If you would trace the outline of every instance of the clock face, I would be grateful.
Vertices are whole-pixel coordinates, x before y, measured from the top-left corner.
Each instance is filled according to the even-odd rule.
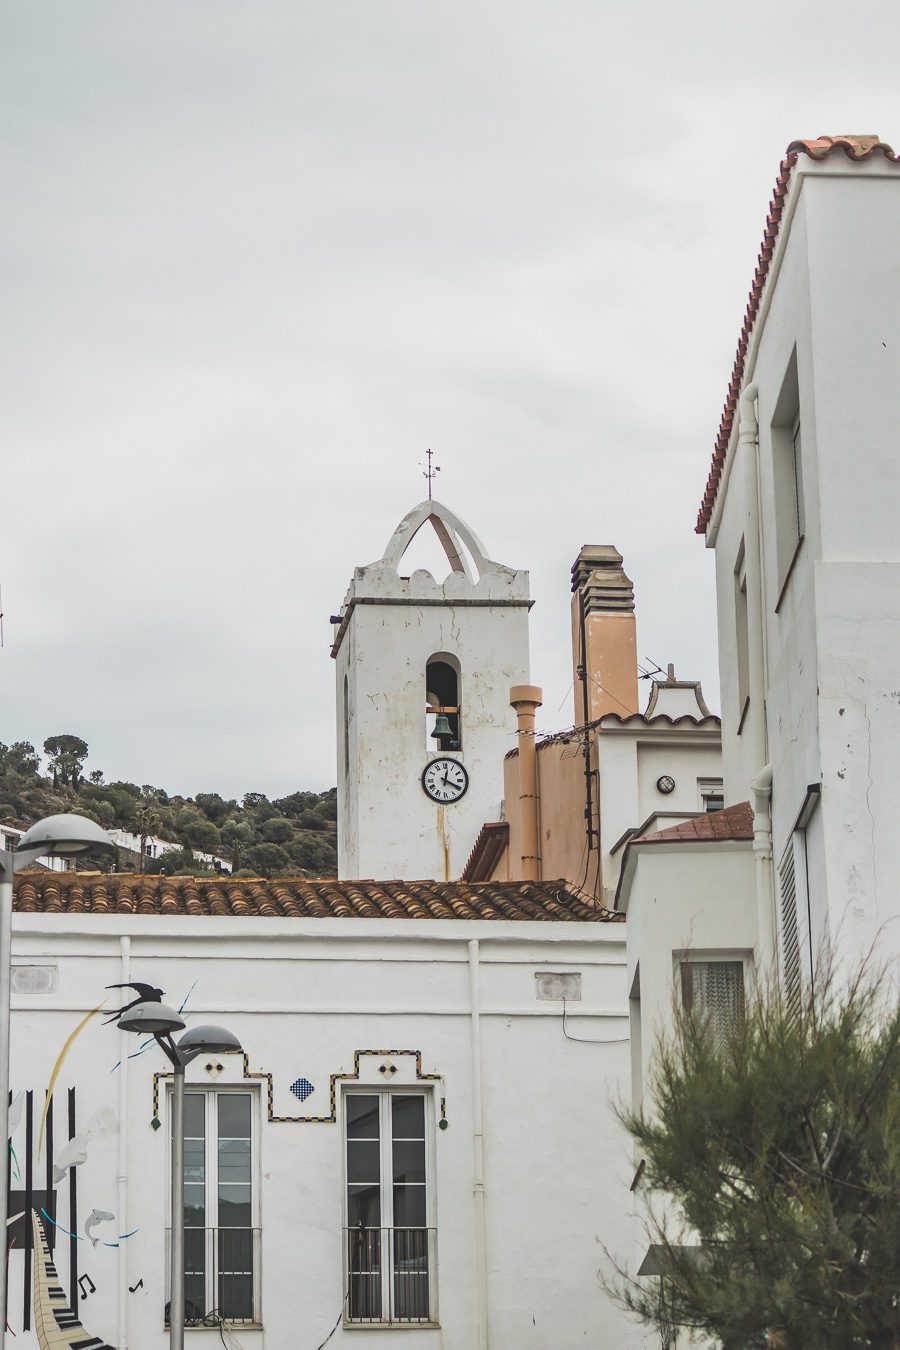
[[[452,758],[435,758],[427,764],[422,775],[422,786],[427,796],[439,803],[454,803],[463,797],[469,785],[468,774],[462,763]]]

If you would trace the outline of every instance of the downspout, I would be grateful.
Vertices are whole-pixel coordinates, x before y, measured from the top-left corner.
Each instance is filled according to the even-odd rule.
[[[480,987],[479,940],[473,939],[468,942],[468,952],[471,1018],[471,1047],[473,1123],[473,1191],[475,1216],[476,1350],[488,1350],[488,1325],[484,1165],[481,1035],[480,1030]]]
[[[127,1233],[127,1198],[128,1160],[127,1154],[128,1122],[128,1057],[133,1047],[132,1033],[119,1029],[119,1060],[118,1104],[119,1126],[118,1146],[116,1231]],[[118,1250],[117,1277],[117,1350],[128,1350],[128,1244],[120,1243]],[[131,939],[122,935],[119,939],[120,959],[120,980],[124,985],[130,981],[130,953]]]
[[[542,690],[536,686],[520,685],[510,689],[510,703],[517,713],[518,729],[520,820],[521,840],[520,879],[533,881],[540,880],[540,862],[538,832],[538,807],[536,762],[537,756],[534,730],[536,709],[542,704]]]
[[[755,864],[759,950],[770,958],[775,956],[776,927],[772,859],[771,800],[773,772],[769,761],[766,700],[768,666],[767,659],[765,579],[763,564],[761,495],[759,463],[759,432],[756,405],[759,387],[752,381],[742,392],[740,404],[739,443],[744,453],[746,507],[749,520],[744,542],[747,583],[749,684],[751,702],[749,723],[752,763],[759,766],[750,784],[754,814],[753,845]]]

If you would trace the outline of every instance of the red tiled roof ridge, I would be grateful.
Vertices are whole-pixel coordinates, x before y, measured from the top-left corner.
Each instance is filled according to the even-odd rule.
[[[638,836],[631,840],[630,844],[648,844],[682,842],[752,841],[753,837],[754,810],[748,800],[717,811],[697,815],[681,823],[649,834]]]
[[[744,373],[745,361],[758,310],[774,251],[792,172],[801,152],[815,161],[822,161],[836,151],[842,151],[852,162],[861,162],[880,152],[890,164],[900,164],[900,159],[889,144],[881,141],[877,135],[845,135],[794,140],[789,145],[779,171],[770,205],[757,265],[740,334],[735,361],[714,449],[706,487],[699,511],[695,530],[699,535],[705,532],[713,511],[723,471]]]
[[[15,879],[14,909],[20,913],[117,914],[197,916],[328,918],[505,920],[520,921],[615,921],[616,915],[587,903],[566,880],[527,881],[464,881],[282,878],[277,879],[92,873],[61,873],[24,870]]]

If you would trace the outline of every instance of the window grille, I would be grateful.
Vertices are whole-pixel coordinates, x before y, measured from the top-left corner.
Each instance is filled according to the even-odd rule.
[[[799,1011],[801,988],[801,967],[797,909],[794,842],[792,837],[786,849],[779,867],[782,972],[788,1008],[795,1013]]]
[[[707,1020],[717,1042],[723,1046],[731,1034],[742,1024],[744,1015],[744,991],[743,962],[739,960],[722,961],[686,961],[681,964],[682,998],[685,1009],[696,1013]]]

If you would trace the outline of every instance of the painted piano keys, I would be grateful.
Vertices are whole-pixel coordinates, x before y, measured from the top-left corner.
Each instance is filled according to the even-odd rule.
[[[107,1343],[89,1333],[74,1312],[60,1284],[55,1265],[51,1257],[44,1227],[36,1212],[31,1211],[34,1237],[34,1326],[40,1350],[114,1350]]]

